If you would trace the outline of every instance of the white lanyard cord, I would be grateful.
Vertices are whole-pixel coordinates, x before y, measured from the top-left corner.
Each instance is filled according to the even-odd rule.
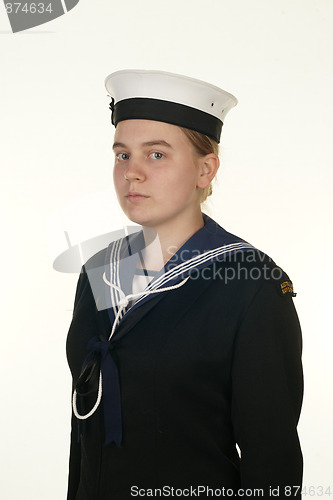
[[[103,281],[109,286],[116,289],[120,294],[121,298],[118,302],[119,308],[112,327],[111,333],[108,340],[111,339],[118,324],[122,312],[127,306],[130,300],[140,297],[144,294],[148,295],[150,294],[173,290],[178,288],[184,285],[188,280],[189,276],[179,283],[175,285],[168,287],[158,289],[154,290],[143,291],[139,293],[135,294],[130,294],[126,296],[120,287],[108,281],[104,271],[103,276]],[[80,415],[77,409],[77,393],[76,389],[74,389],[72,401],[73,412],[76,418],[83,420],[87,419],[94,414],[98,407],[101,401],[102,397],[102,374],[100,369],[99,377],[99,381],[97,397],[96,401],[92,409],[88,413],[84,415]]]

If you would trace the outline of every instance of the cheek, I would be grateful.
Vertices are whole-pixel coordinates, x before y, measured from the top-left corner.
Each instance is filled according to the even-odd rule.
[[[169,206],[175,209],[180,207],[179,206],[192,200],[196,192],[196,183],[192,172],[184,171],[177,171],[176,174],[168,178],[161,179],[159,183],[160,189],[160,199]]]
[[[196,166],[192,164],[187,165],[181,164],[183,165],[179,165],[176,174],[173,179],[173,188],[175,192],[187,194],[191,194],[196,188],[197,180],[197,170]]]
[[[165,171],[163,170],[157,172],[160,179],[159,178],[160,185],[164,185],[166,189],[167,188],[174,190],[178,192],[191,192],[195,187],[197,182],[198,172],[198,165],[193,161],[192,157],[182,156],[175,158],[172,166]]]
[[[124,175],[120,169],[116,167],[114,167],[113,172],[113,179],[114,185],[117,191],[122,188],[122,187],[125,183]]]

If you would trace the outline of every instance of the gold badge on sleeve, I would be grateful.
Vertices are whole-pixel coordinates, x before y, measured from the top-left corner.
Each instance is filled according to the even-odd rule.
[[[280,287],[280,292],[282,296],[287,295],[292,295],[294,298],[296,295],[295,291],[294,293],[293,285],[291,281],[284,281],[279,285]]]

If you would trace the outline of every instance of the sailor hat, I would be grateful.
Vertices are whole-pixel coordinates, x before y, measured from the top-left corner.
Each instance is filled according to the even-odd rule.
[[[144,119],[160,121],[197,131],[208,136],[219,143],[224,119],[229,110],[237,104],[237,99],[229,93],[211,84],[185,76],[161,71],[147,70],[122,70],[110,74],[105,81],[105,86],[112,99],[110,106],[112,113],[111,120],[115,128],[120,121],[131,119]]]

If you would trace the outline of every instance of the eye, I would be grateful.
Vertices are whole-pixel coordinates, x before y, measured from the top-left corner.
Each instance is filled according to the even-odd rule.
[[[124,161],[129,159],[129,155],[126,153],[118,153],[117,155],[116,153],[116,158],[120,161]]]
[[[162,159],[165,155],[159,152],[154,152],[149,155],[154,159],[158,159],[156,160]]]

